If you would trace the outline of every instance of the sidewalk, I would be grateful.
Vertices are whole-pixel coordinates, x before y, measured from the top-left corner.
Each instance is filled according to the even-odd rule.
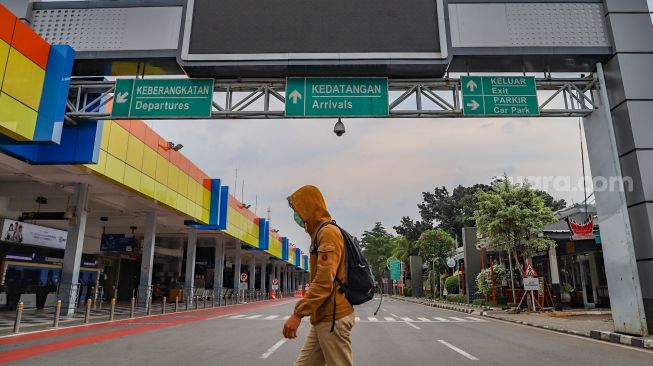
[[[23,312],[20,329],[20,333],[25,333],[53,329],[54,313],[54,308],[48,308],[46,309],[28,309]],[[223,304],[214,303],[210,300],[205,301],[202,299],[195,301],[187,307],[185,301],[178,304],[178,314],[186,311],[190,311],[222,308],[226,306],[235,305],[231,299],[226,304],[223,298]],[[75,309],[74,315],[65,316],[61,316],[59,322],[59,328],[61,328],[84,325],[85,308],[81,306]],[[2,336],[14,334],[13,329],[16,315],[16,311],[0,311],[0,336]],[[91,309],[89,323],[102,323],[110,321],[110,304],[105,303],[100,306],[97,306]],[[128,301],[116,304],[114,315],[115,321],[129,319],[131,311],[131,305]],[[140,306],[135,306],[134,311],[134,319],[147,316],[147,308]],[[152,304],[151,316],[163,314],[163,308],[162,303],[158,302]],[[167,302],[165,314],[171,314],[175,313],[175,303]],[[250,301],[249,303],[260,303],[267,300]]]
[[[400,297],[392,297],[397,299],[445,309],[480,315],[495,319],[539,328],[574,335],[587,337],[642,348],[653,349],[653,337],[640,337],[624,335],[615,332],[612,317],[609,311],[595,311],[591,310],[532,313],[511,313],[498,308],[484,307],[466,304],[460,304],[423,299]]]

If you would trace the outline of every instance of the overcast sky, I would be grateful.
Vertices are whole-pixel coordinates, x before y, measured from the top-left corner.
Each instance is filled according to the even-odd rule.
[[[492,177],[506,173],[512,176],[570,176],[574,183],[582,176],[578,124],[578,119],[559,118],[507,119],[344,119],[348,132],[341,138],[332,133],[334,119],[305,120],[230,120],[196,121],[151,121],[147,123],[165,138],[184,145],[183,152],[211,176],[224,179],[233,193],[236,167],[238,171],[238,196],[240,200],[242,178],[245,182],[244,202],[253,205],[258,195],[257,215],[265,217],[267,208],[271,209],[272,225],[306,250],[308,238],[294,222],[285,198],[297,188],[306,184],[314,184],[323,191],[330,211],[335,219],[354,234],[359,235],[379,221],[390,228],[406,215],[418,217],[416,204],[421,201],[421,193],[439,185],[451,188],[459,184],[488,183]],[[555,197],[577,202],[583,201],[582,189],[573,191],[550,191]]]

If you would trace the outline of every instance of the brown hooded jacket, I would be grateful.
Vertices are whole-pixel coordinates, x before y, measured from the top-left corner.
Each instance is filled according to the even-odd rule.
[[[340,280],[344,282],[346,273],[344,265],[344,239],[339,229],[333,225],[326,225],[319,232],[317,239],[317,255],[311,251],[310,258],[310,276],[311,280],[308,291],[303,298],[296,304],[294,312],[299,317],[311,316],[311,324],[327,321],[332,321],[334,309],[334,295],[336,304],[335,309],[335,320],[349,315],[353,312],[353,308],[342,292],[337,291],[337,285],[335,281],[336,274]],[[315,239],[316,232],[321,224],[332,220],[322,195],[318,188],[309,185],[301,188],[291,195],[288,200],[291,206],[306,224],[306,229],[311,237],[311,244]]]

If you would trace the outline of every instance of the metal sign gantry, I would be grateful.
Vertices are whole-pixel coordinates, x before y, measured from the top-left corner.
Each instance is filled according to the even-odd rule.
[[[461,82],[459,78],[416,80],[388,79],[389,96],[388,115],[381,118],[431,118],[494,117],[490,116],[467,115],[463,113]],[[285,103],[286,79],[260,79],[222,80],[216,79],[215,84],[211,115],[195,119],[250,119],[287,118],[285,114]],[[536,86],[541,101],[539,105],[539,117],[585,117],[598,108],[594,93],[598,88],[598,80],[591,74],[587,77],[575,78],[536,78]],[[84,119],[134,119],[126,117],[112,117],[105,107],[113,100],[116,81],[97,81],[81,79],[72,79],[67,106],[66,119],[69,124]],[[165,117],[169,119],[194,119],[180,117]]]

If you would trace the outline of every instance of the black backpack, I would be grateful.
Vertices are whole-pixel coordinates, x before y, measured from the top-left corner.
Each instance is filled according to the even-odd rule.
[[[360,305],[373,299],[375,291],[375,281],[368,262],[362,253],[358,240],[346,231],[337,225],[335,221],[330,221],[320,225],[315,236],[314,242],[311,249],[311,253],[316,254],[318,245],[317,238],[320,230],[325,226],[330,224],[336,226],[341,232],[344,239],[344,253],[345,257],[344,261],[345,267],[346,277],[344,282],[336,276],[335,281],[339,286],[339,291],[344,294],[348,301],[353,305]],[[335,324],[335,311],[336,305],[334,296],[334,310],[332,327],[332,331]]]

